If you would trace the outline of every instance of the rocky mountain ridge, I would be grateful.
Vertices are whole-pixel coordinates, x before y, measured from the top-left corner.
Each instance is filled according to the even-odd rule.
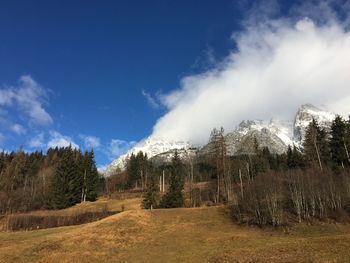
[[[225,135],[228,153],[229,155],[244,154],[249,154],[254,152],[254,141],[256,140],[260,147],[268,147],[271,153],[281,154],[286,151],[289,145],[295,145],[299,147],[302,145],[305,135],[306,128],[313,118],[318,122],[321,127],[329,129],[332,122],[336,115],[330,112],[318,108],[310,104],[304,104],[298,110],[295,116],[294,120],[279,120],[271,119],[270,121],[258,120],[243,120],[233,131],[229,132]],[[118,169],[122,170],[125,169],[127,159],[132,153],[136,154],[141,151],[147,154],[149,158],[152,158],[158,162],[165,161],[169,161],[175,150],[179,150],[180,155],[184,158],[187,156],[192,156],[196,154],[204,154],[209,151],[210,143],[197,148],[193,147],[190,142],[182,141],[175,141],[150,137],[139,143],[125,154],[113,161],[104,172],[104,176],[109,176]]]

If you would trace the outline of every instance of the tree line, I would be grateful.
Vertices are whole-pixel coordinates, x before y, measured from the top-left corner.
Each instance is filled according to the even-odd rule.
[[[140,180],[140,185],[147,185],[144,197],[143,207],[175,207],[200,205],[203,201],[207,204],[223,203],[231,205],[233,218],[241,222],[247,222],[261,225],[265,224],[278,225],[286,223],[291,218],[297,222],[328,218],[338,219],[348,217],[350,210],[350,186],[349,165],[350,122],[338,116],[333,120],[331,127],[322,127],[313,119],[305,130],[305,138],[301,145],[295,145],[289,146],[285,154],[272,154],[267,147],[260,148],[256,139],[254,143],[254,153],[250,154],[231,156],[227,155],[227,145],[223,129],[213,129],[209,141],[211,145],[209,152],[205,155],[192,158],[179,158],[177,152],[170,164],[154,167],[146,173],[148,180],[142,184],[141,172],[130,166],[138,164],[129,162],[129,168],[128,173],[134,173],[133,180]],[[166,171],[168,175],[168,189],[166,193],[161,193],[161,183],[162,172]],[[173,200],[171,205],[167,205],[167,200]],[[146,158],[146,162],[152,166],[152,162]],[[205,183],[206,187],[200,187],[201,183]]]
[[[96,167],[93,150],[83,152],[70,146],[59,148],[49,148],[46,154],[37,151],[30,153],[24,152],[22,148],[15,152],[0,152],[0,214],[19,212],[24,212],[39,209],[62,209],[83,201],[94,201],[97,197],[100,180]]]

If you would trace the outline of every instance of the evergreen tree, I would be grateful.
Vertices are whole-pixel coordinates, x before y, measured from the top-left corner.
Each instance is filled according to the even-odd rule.
[[[143,152],[141,151],[136,155],[137,171],[137,178],[140,183],[139,185],[144,189],[144,186],[145,188],[147,182],[146,181],[148,169],[148,161],[147,154],[143,154]]]
[[[152,170],[152,173],[147,183],[147,190],[143,198],[142,205],[143,208],[148,209],[155,208],[157,205],[158,188],[157,181],[157,176],[153,168]]]
[[[256,138],[254,138],[254,156],[251,157],[252,161],[252,175],[255,176],[260,173],[264,173],[270,169],[270,161],[272,158],[272,156],[267,146],[260,149],[258,142]]]
[[[330,146],[331,156],[333,163],[333,167],[336,169],[341,166],[343,169],[346,162],[347,164],[346,142],[346,124],[340,116],[337,116],[332,123],[331,128]]]
[[[304,154],[306,162],[310,164],[315,166],[319,166],[322,171],[323,167],[327,165],[330,159],[330,153],[328,143],[328,138],[327,134],[325,130],[320,128],[316,120],[314,118],[308,126],[306,130],[305,138],[303,146],[304,150]]]
[[[172,162],[170,166],[171,175],[170,176],[170,185],[169,189],[165,195],[163,197],[161,202],[160,207],[167,208],[171,208],[182,207],[184,204],[183,196],[182,191],[184,187],[184,166],[179,156],[177,151],[176,150],[173,159],[172,157]]]
[[[128,161],[127,166],[127,171],[128,177],[127,186],[128,188],[132,188],[136,187],[137,182],[140,174],[139,169],[137,157],[132,153]]]
[[[63,150],[62,156],[55,171],[53,180],[52,189],[52,204],[53,208],[62,209],[74,205],[80,201],[80,180],[79,175],[77,167],[71,147],[68,147]]]
[[[288,169],[290,169],[303,168],[304,164],[303,161],[303,157],[299,150],[297,149],[295,145],[293,145],[293,149],[289,144],[287,152],[287,165]]]
[[[88,201],[95,201],[97,197],[97,189],[99,177],[98,179],[98,173],[94,159],[94,153],[92,149],[90,152],[86,151],[84,155],[83,168],[83,190],[82,194],[83,198],[83,201],[87,200]]]

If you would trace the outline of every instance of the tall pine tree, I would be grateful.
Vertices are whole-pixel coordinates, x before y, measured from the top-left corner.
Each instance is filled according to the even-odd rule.
[[[139,179],[140,172],[139,169],[138,160],[136,156],[135,156],[133,152],[128,160],[127,167],[127,172],[128,176],[127,185],[128,188],[132,188],[136,187],[138,179]]]
[[[301,153],[296,147],[297,146],[293,145],[293,149],[289,144],[287,152],[287,167],[290,169],[303,168],[304,166],[303,157]]]
[[[347,158],[346,131],[346,124],[343,119],[339,116],[337,116],[332,123],[331,128],[330,146],[331,156],[333,164],[333,167],[336,169],[340,167],[345,168],[345,164],[347,163]]]
[[[143,197],[142,206],[143,208],[148,209],[154,208],[157,206],[158,192],[158,187],[157,182],[158,177],[154,167],[152,166],[150,167],[151,173],[149,176],[147,183],[147,190]]]
[[[84,155],[83,161],[82,174],[83,187],[82,188],[82,200],[85,201],[95,201],[97,197],[97,189],[99,177],[98,178],[98,173],[94,159],[94,153],[92,149],[90,152],[86,151]]]
[[[329,162],[330,158],[330,154],[328,142],[328,136],[325,130],[320,128],[316,120],[314,118],[308,126],[306,130],[305,139],[303,144],[305,161],[310,165],[314,166],[318,166],[322,170]]]
[[[182,193],[184,186],[184,179],[185,173],[184,166],[179,156],[177,151],[176,150],[173,159],[172,157],[172,162],[170,168],[171,173],[170,178],[170,185],[169,189],[165,195],[163,197],[160,206],[164,208],[170,208],[183,207],[184,203],[183,195]]]
[[[72,148],[68,147],[63,149],[62,155],[60,159],[54,175],[52,186],[52,207],[58,209],[66,208],[75,204],[80,201],[80,177]]]

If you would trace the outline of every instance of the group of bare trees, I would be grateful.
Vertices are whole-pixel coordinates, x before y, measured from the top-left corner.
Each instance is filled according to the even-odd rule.
[[[222,127],[219,129],[213,129],[210,135],[209,144],[209,163],[214,167],[216,183],[215,181],[216,189],[215,202],[218,203],[231,201],[233,192],[232,186],[231,165],[230,159],[227,153],[227,146],[224,134],[224,130]]]
[[[237,221],[262,225],[269,224],[275,226],[285,224],[292,220],[297,222],[330,219],[338,220],[349,219],[350,205],[350,176],[349,171],[350,163],[348,151],[348,147],[350,140],[350,123],[343,121],[341,117],[337,116],[329,130],[321,128],[314,119],[307,128],[303,146],[298,150],[295,146],[289,148],[286,154],[279,155],[270,153],[267,147],[261,149],[255,140],[255,153],[248,155],[231,157],[227,156],[225,137],[223,129],[214,129],[211,134],[209,143],[210,147],[209,161],[214,176],[212,182],[216,186],[215,197],[215,202],[231,203],[233,215]]]
[[[316,219],[321,220],[329,219],[338,220],[349,220],[350,204],[350,175],[347,171],[340,175],[335,175],[331,170],[325,169],[321,172],[317,168],[310,168],[304,171],[300,170],[293,170],[281,172],[275,172],[271,171],[258,176],[252,181],[246,181],[244,189],[244,196],[238,195],[236,200],[232,206],[233,217],[239,222],[261,225],[269,224],[275,226],[283,225],[292,222],[310,222]]]

